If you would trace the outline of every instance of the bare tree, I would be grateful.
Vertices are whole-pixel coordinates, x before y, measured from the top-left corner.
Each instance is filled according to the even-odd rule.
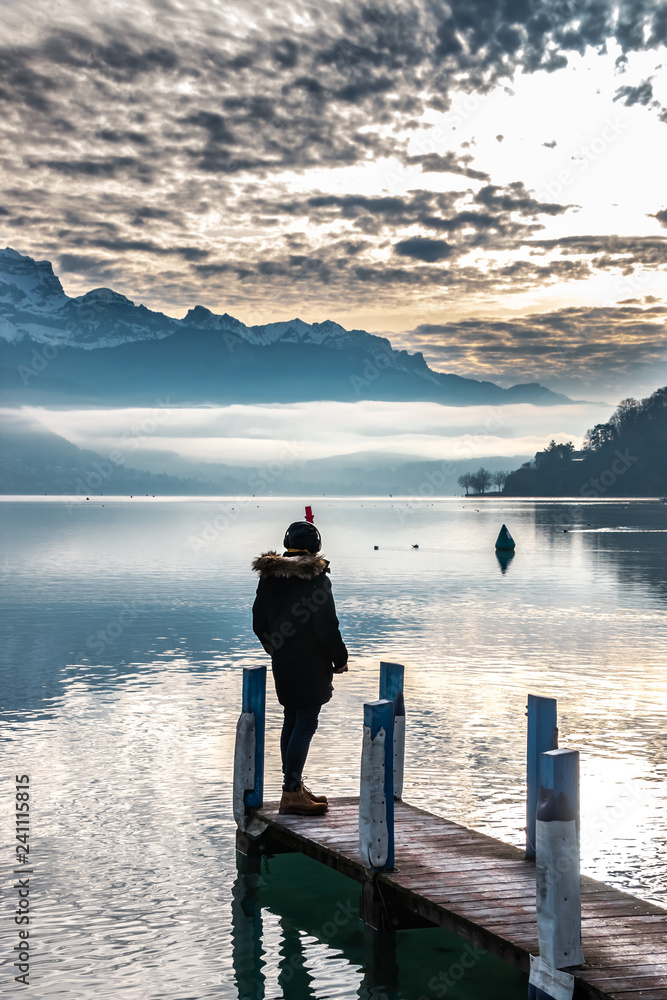
[[[483,467],[481,467],[472,477],[472,485],[477,494],[482,494],[486,493],[492,481],[492,475],[489,470],[488,470]]]
[[[503,471],[497,471],[492,474],[491,478],[492,484],[498,487],[499,494],[501,490],[505,485],[506,481],[507,481],[508,473]]]
[[[473,485],[473,477],[471,473],[465,473],[459,477],[457,481],[460,486],[466,490],[466,496],[469,495],[469,490]]]

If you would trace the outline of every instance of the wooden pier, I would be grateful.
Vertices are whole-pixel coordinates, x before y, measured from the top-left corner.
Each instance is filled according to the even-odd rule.
[[[280,815],[277,803],[263,804],[265,668],[244,668],[242,712],[238,722],[235,755],[234,804],[239,856],[299,851],[361,884],[360,918],[380,935],[404,928],[439,926],[470,942],[467,959],[475,964],[475,947],[529,973],[528,1000],[565,1000],[593,997],[611,1000],[667,1000],[667,911],[580,874],[579,752],[559,748],[556,700],[528,694],[526,769],[526,845],[524,851],[410,805],[402,800],[405,717],[402,665],[381,662],[379,700],[365,703],[360,778],[360,797],[334,799],[323,816]]]
[[[400,801],[395,803],[395,838],[396,870],[370,876],[359,855],[359,799],[350,797],[331,800],[328,814],[318,817],[279,815],[277,802],[252,810],[248,834],[239,834],[240,849],[271,852],[298,851],[357,881],[362,887],[362,916],[367,923],[384,930],[439,925],[528,973],[530,957],[538,952],[536,913],[536,869],[521,850]],[[612,1000],[667,1000],[667,911],[586,877],[582,877],[582,940],[586,965],[568,970],[575,978],[574,998],[608,998]]]

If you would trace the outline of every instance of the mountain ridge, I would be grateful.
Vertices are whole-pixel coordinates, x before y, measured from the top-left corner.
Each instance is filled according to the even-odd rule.
[[[0,250],[0,338],[4,389],[12,403],[29,402],[38,397],[45,403],[78,397],[80,401],[124,404],[151,395],[168,395],[176,405],[209,403],[292,402],[322,399],[345,401],[380,399],[391,401],[429,401],[458,406],[523,402],[539,405],[572,404],[572,400],[537,383],[523,383],[505,389],[489,381],[479,381],[430,369],[421,353],[394,349],[387,338],[361,330],[347,330],[332,320],[310,323],[296,319],[249,326],[227,313],[217,314],[198,303],[179,320],[154,311],[109,288],[97,288],[77,297],[67,296],[49,261],[37,261],[12,249]]]

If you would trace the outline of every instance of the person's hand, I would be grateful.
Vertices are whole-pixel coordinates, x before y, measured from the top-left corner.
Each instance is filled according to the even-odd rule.
[[[348,672],[348,668],[347,663],[346,664],[340,667],[334,667],[333,670],[334,673],[339,673]]]

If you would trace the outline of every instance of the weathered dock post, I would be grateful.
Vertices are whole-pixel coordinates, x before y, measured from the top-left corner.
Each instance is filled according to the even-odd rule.
[[[527,705],[527,791],[526,814],[526,858],[533,861],[536,855],[535,846],[536,813],[540,783],[540,757],[545,752],[554,750],[558,748],[557,703],[556,699],[537,696],[529,694]]]
[[[237,849],[247,854],[248,837],[244,836],[246,831],[247,809],[262,806],[263,800],[266,683],[266,665],[243,668],[242,710],[237,723],[234,766],[233,805],[234,817],[237,824]]]
[[[359,852],[368,876],[362,885],[361,920],[380,931],[391,929],[378,892],[374,875],[394,868],[394,803],[393,780],[393,703],[386,699],[364,704],[364,725],[361,766],[359,810]]]
[[[572,996],[574,978],[559,971],[584,964],[581,940],[581,898],[579,832],[579,751],[554,750],[542,754],[540,764],[540,794],[537,808],[536,831],[536,895],[539,959],[531,958],[531,985],[538,991],[532,996],[559,997]]]
[[[394,865],[394,805],[393,782],[393,703],[385,698],[374,702],[364,704],[364,729],[362,749],[359,814],[359,844],[361,857],[365,865],[373,872],[392,869]]]
[[[380,661],[380,675],[379,698],[388,700],[393,702],[393,764],[394,798],[401,800],[403,792],[405,750],[405,734],[406,722],[404,696],[404,666],[400,664]]]

